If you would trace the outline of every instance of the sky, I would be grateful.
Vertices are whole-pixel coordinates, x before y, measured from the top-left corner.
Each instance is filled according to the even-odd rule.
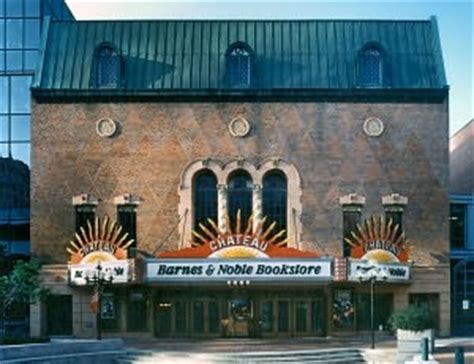
[[[428,1],[366,1],[346,0],[320,1],[316,0],[300,2],[294,1],[262,1],[258,2],[246,0],[238,2],[222,0],[217,2],[208,2],[196,0],[181,1],[159,0],[66,0],[77,20],[108,19],[227,19],[316,19],[326,18],[349,19],[427,19],[434,14],[437,18],[447,78],[450,89],[450,135],[455,133],[474,117],[474,61],[473,57],[474,39],[474,0]]]

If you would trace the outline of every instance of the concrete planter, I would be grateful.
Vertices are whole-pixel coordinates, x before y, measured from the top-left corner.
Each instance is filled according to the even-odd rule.
[[[432,354],[434,347],[434,330],[432,329],[420,331],[413,331],[397,329],[397,363],[401,364],[408,360],[410,360],[416,355],[421,355],[421,341],[424,337],[429,339],[429,350]]]

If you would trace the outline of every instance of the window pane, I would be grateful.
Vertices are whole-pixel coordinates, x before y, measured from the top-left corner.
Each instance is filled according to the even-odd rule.
[[[204,332],[204,306],[203,302],[197,301],[193,303],[193,331],[199,333]]]
[[[35,19],[33,20],[25,20],[25,48],[38,48],[39,46],[40,25],[40,21]]]
[[[217,179],[212,171],[206,170],[201,172],[194,178],[193,185],[194,185],[193,192],[193,200],[194,218],[193,229],[200,232],[199,224],[201,223],[206,226],[208,226],[208,219],[210,219],[217,223]]]
[[[312,331],[322,333],[324,330],[324,309],[323,302],[322,300],[320,301],[313,301],[312,303],[311,320],[311,327]]]
[[[36,68],[38,53],[37,51],[26,51],[24,52],[25,60],[25,70],[32,71],[34,71]]]
[[[209,332],[214,333],[218,333],[220,329],[219,308],[218,302],[214,301],[209,301],[208,305],[209,325]]]
[[[30,115],[11,115],[11,135],[12,141],[30,141]]]
[[[273,222],[277,223],[272,233],[278,233],[282,230],[287,230],[287,186],[286,177],[278,170],[276,171],[271,171],[264,176],[263,183],[263,191],[262,195],[263,199],[262,207],[263,211],[263,216],[267,217],[264,228],[268,228]],[[286,237],[286,233],[282,236],[282,240]]]
[[[229,177],[228,186],[228,212],[231,223],[231,227],[234,231],[236,227],[236,219],[238,211],[240,210],[242,226],[245,228],[252,213],[252,201],[253,187],[251,178],[246,171],[236,171]]]
[[[251,77],[251,55],[245,48],[241,47],[235,47],[229,54],[227,60],[227,71],[229,82],[231,86],[246,86],[250,85]]]
[[[260,319],[262,323],[261,329],[265,332],[272,332],[273,330],[273,302],[269,301],[268,301],[261,303],[261,315]]]
[[[343,216],[343,256],[348,258],[351,254],[351,247],[344,239],[347,238],[352,239],[352,234],[350,233],[357,231],[357,226],[361,221],[361,216],[360,207],[351,205],[351,206],[344,206]]]
[[[8,94],[9,96],[8,87],[8,82],[9,78],[7,77],[0,77],[0,113],[8,113]]]
[[[6,116],[0,116],[0,142],[9,140],[8,123],[8,117]]]
[[[23,20],[14,19],[11,19],[7,20],[7,48],[20,48],[22,47],[22,43],[23,33],[22,24]]]
[[[465,222],[466,220],[466,205],[462,204],[450,204],[450,232],[451,248],[464,248],[465,244],[465,240],[466,226]]]
[[[0,143],[0,157],[2,157],[4,158],[9,156],[9,144],[5,143]]]
[[[361,56],[361,82],[363,86],[380,86],[382,83],[382,60],[381,53],[376,49],[366,49]]]
[[[390,207],[393,209],[389,210],[386,210],[385,215],[386,220],[388,223],[391,219],[392,221],[392,226],[395,227],[398,225],[398,227],[396,235],[397,238],[402,234],[403,230],[403,214],[401,209],[393,207]]]
[[[117,218],[118,222],[122,227],[124,232],[129,234],[127,239],[133,239],[134,241],[130,246],[128,252],[128,257],[134,257],[136,253],[137,242],[136,233],[136,213],[135,206],[131,205],[119,205],[117,208]]]
[[[7,16],[22,16],[23,12],[23,0],[6,0],[7,9]]]
[[[177,334],[186,334],[187,328],[187,317],[186,302],[182,301],[177,301],[175,305],[175,330]]]
[[[22,161],[29,166],[30,164],[30,144],[28,143],[15,143],[11,145],[11,147],[12,155],[13,159],[20,160]]]
[[[5,52],[4,50],[0,50],[0,72],[4,71],[5,69]]]
[[[5,48],[5,21],[4,19],[0,19],[0,48]]]
[[[29,89],[31,84],[31,76],[18,76],[11,78],[11,101],[12,105],[11,108],[12,113],[30,113],[30,93]]]
[[[17,71],[22,70],[23,67],[22,62],[22,51],[11,51],[11,50],[6,52],[6,58],[7,56],[6,63],[6,69],[12,71]]]
[[[6,0],[0,0],[0,16],[5,16],[5,8]]]
[[[40,0],[26,0],[25,7],[25,16],[32,17],[39,17],[40,15]]]
[[[81,226],[82,227],[87,227],[87,221],[91,221],[91,223],[95,216],[95,211],[94,206],[90,205],[79,205],[75,207],[75,221],[76,231],[80,231]]]
[[[278,331],[281,332],[285,332],[289,331],[289,302],[285,301],[279,301],[278,304]]]
[[[304,302],[297,302],[296,305],[296,331],[299,332],[306,332],[307,330],[307,323],[308,307],[308,303]]]

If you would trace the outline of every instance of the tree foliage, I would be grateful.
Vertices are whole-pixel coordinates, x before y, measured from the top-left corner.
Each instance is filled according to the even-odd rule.
[[[3,299],[3,310],[6,311],[13,305],[28,305],[44,299],[48,295],[48,290],[43,287],[41,283],[41,265],[35,260],[27,262],[23,261],[18,261],[9,275],[2,275],[0,278],[0,295]]]

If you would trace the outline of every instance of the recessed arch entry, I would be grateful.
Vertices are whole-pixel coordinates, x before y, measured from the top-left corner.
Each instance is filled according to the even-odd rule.
[[[302,225],[301,221],[302,207],[301,198],[302,192],[300,176],[296,167],[291,163],[283,159],[275,157],[266,159],[257,164],[242,158],[234,159],[226,162],[215,159],[197,159],[188,164],[182,171],[180,176],[178,212],[181,220],[179,232],[180,238],[179,248],[190,246],[193,240],[192,231],[197,227],[197,221],[203,221],[202,211],[207,207],[214,212],[212,205],[203,208],[202,201],[213,202],[214,191],[217,197],[217,223],[221,229],[225,229],[227,216],[231,217],[235,210],[241,210],[242,220],[247,219],[249,214],[253,212],[254,228],[263,217],[265,212],[272,219],[277,220],[277,229],[285,228],[288,246],[297,248],[302,232]],[[205,195],[197,196],[199,190],[196,180],[200,183]],[[211,185],[213,180],[217,182],[215,191]],[[277,198],[276,204],[271,202],[271,198]]]

